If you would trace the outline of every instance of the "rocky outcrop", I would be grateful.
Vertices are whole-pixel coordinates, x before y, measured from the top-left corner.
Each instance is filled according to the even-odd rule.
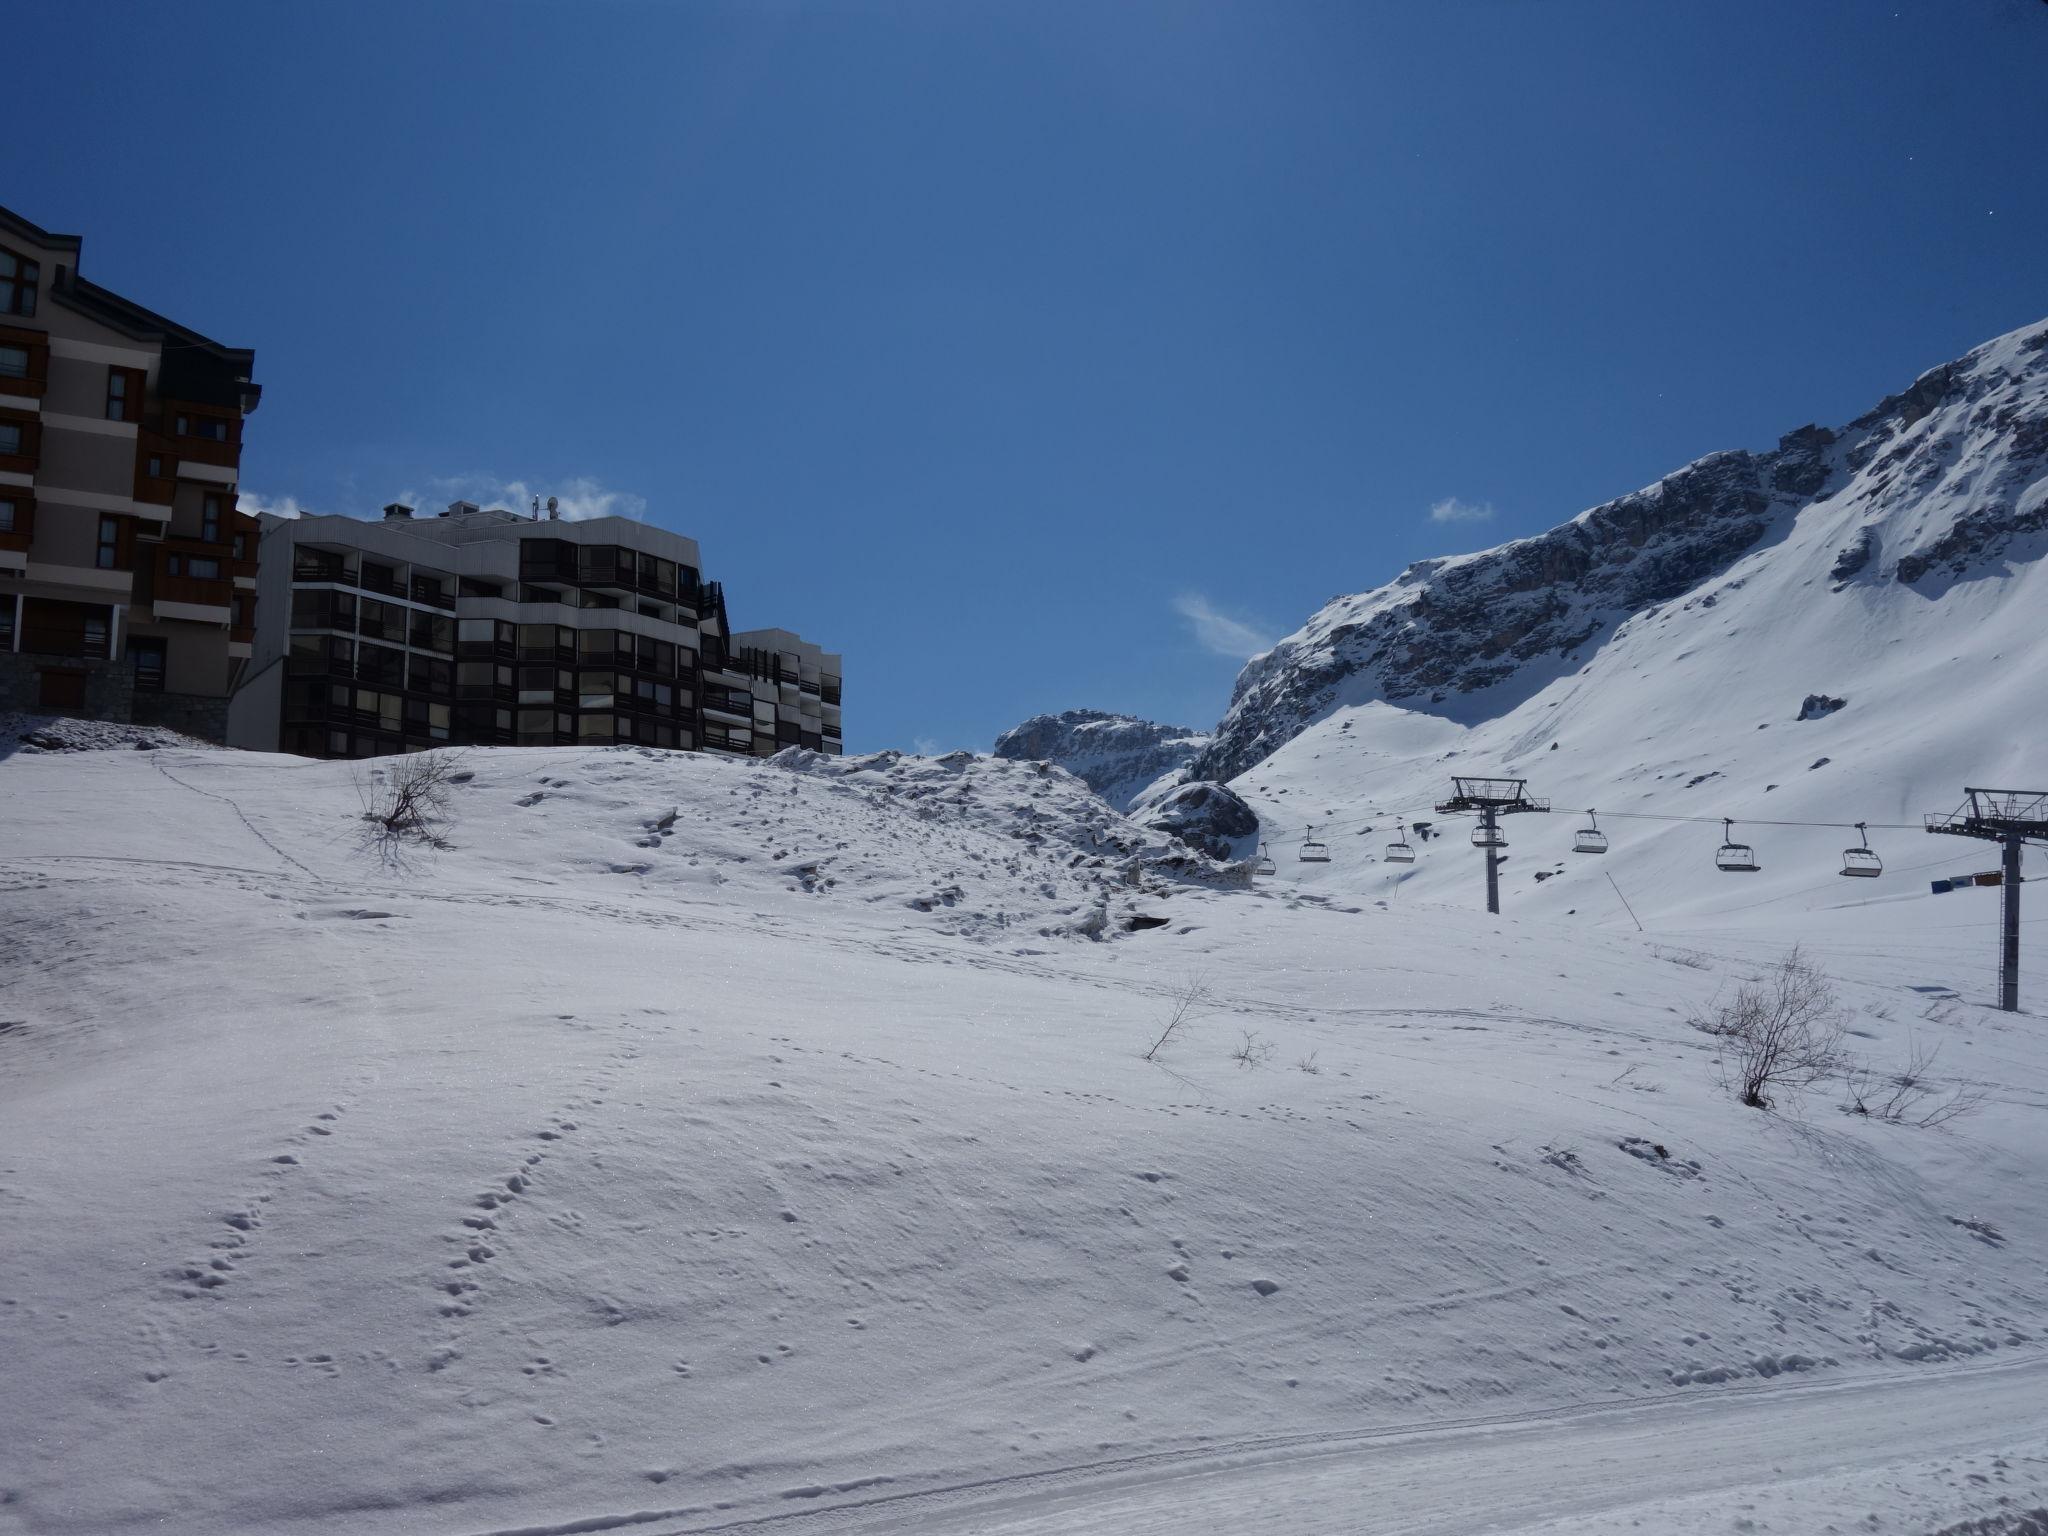
[[[992,753],[998,758],[1051,762],[1076,775],[1119,811],[1128,810],[1143,792],[1165,777],[1181,771],[1210,740],[1204,733],[1096,710],[1079,709],[1033,717],[998,737]]]
[[[1243,799],[1222,784],[1197,781],[1179,786],[1136,816],[1139,824],[1168,834],[1220,861],[1238,857],[1240,842],[1256,837],[1260,824],[1257,815]]]
[[[1504,713],[1583,660],[1634,615],[1678,599],[1713,606],[1716,585],[1741,559],[1782,535],[1809,507],[1860,526],[1845,529],[1829,575],[1840,593],[1854,580],[1897,580],[1937,597],[1942,583],[2048,547],[2048,322],[1998,340],[1935,370],[1839,431],[1810,425],[1785,435],[1772,451],[1715,453],[1551,530],[1477,554],[1419,562],[1381,589],[1332,600],[1300,630],[1245,666],[1214,739],[1190,765],[1191,777],[1227,781],[1262,760],[1336,705],[1379,699],[1472,722]],[[1918,516],[1893,518],[1907,502]]]

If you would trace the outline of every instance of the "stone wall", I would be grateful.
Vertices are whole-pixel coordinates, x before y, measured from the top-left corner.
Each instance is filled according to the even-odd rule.
[[[133,723],[161,726],[201,739],[224,744],[226,739],[228,699],[222,697],[166,692],[135,692],[132,697],[132,719]]]
[[[93,660],[0,651],[0,709],[42,714],[41,675],[44,670],[85,671],[86,677],[83,707],[67,711],[82,718],[118,721],[129,721],[133,695],[133,672],[128,661]]]

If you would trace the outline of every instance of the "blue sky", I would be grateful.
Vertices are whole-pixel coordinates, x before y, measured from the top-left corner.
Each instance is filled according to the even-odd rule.
[[[1843,420],[1977,342],[2048,314],[2048,7],[2031,0],[1715,3],[973,3],[154,5],[20,8],[9,17],[14,146],[0,200],[43,225],[86,236],[85,274],[257,355],[266,400],[249,430],[244,489],[267,503],[362,514],[403,493],[428,506],[514,487],[644,516],[698,538],[742,625],[783,624],[847,652],[848,748],[980,746],[1026,714],[1084,704],[1207,726],[1247,651],[1414,560],[1537,531],[1717,448],[1766,446],[1794,425]]]

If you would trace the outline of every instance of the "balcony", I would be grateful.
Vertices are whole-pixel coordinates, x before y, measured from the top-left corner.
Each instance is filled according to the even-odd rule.
[[[81,659],[109,660],[109,635],[105,627],[83,629],[71,626],[28,623],[23,626],[21,650],[39,655]]]
[[[194,539],[173,537],[162,540],[155,551],[152,586],[154,611],[160,618],[224,624],[229,621],[234,586],[220,547]],[[202,574],[191,574],[195,566]]]
[[[456,605],[452,584],[440,579],[415,575],[410,582],[410,599],[416,603],[450,612],[454,611]]]
[[[354,576],[349,558],[337,553],[301,547],[296,551],[292,571],[293,580],[298,582],[354,585]]]

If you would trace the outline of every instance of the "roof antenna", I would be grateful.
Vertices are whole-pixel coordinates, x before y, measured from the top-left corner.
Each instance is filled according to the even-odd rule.
[[[536,521],[540,520],[540,498],[537,496],[533,496],[531,503],[532,520]]]

